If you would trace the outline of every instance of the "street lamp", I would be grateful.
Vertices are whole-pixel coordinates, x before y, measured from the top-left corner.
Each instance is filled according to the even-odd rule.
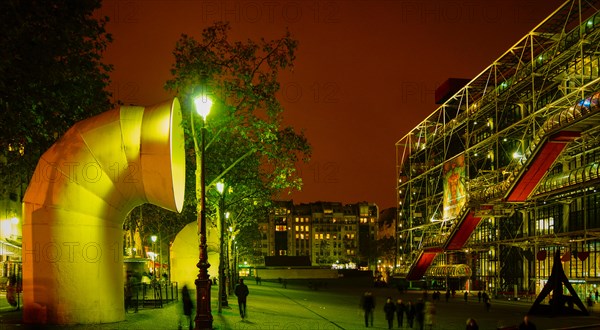
[[[208,261],[206,227],[205,182],[205,166],[204,162],[205,142],[205,130],[204,123],[212,105],[212,101],[205,94],[194,99],[194,103],[196,111],[202,118],[202,126],[200,130],[201,140],[201,144],[199,148],[197,144],[193,118],[191,120],[195,151],[197,163],[200,168],[196,167],[196,192],[200,186],[200,212],[198,218],[199,250],[199,260],[197,265],[199,272],[195,281],[196,289],[196,306],[195,329],[212,329],[213,318],[211,312],[210,284],[208,273],[208,269],[210,265]]]
[[[153,278],[155,282],[157,280],[156,265],[157,256],[156,249],[156,245],[157,237],[156,235],[152,235],[151,238],[151,240],[153,244],[152,249],[153,249],[153,253],[152,257],[153,261],[153,271],[154,275]]]
[[[225,266],[224,259],[227,255],[224,253],[225,247],[225,190],[225,184],[222,182],[218,182],[216,185],[217,191],[221,194],[221,198],[219,208],[219,217],[220,223],[219,222],[220,235],[220,247],[219,270],[219,275],[218,294],[219,298],[218,305],[218,311],[220,314],[222,310],[222,306],[228,306],[227,295],[225,291]]]
[[[227,235],[228,239],[227,250],[227,256],[226,260],[227,260],[228,283],[228,293],[231,295],[234,289],[235,278],[233,272],[232,262],[233,248],[233,240],[236,238],[233,234],[233,227],[229,226]],[[229,217],[229,212],[226,213],[226,219],[230,218]]]

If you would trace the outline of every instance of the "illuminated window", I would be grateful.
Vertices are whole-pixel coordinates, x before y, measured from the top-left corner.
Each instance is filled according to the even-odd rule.
[[[330,239],[330,235],[328,232],[326,235],[326,239],[330,240],[328,239]]]
[[[537,222],[537,230],[542,232],[546,232],[553,229],[554,225],[554,221],[553,217],[550,217],[546,219],[539,219]]]
[[[319,238],[319,234],[315,234],[315,240],[318,240]]]
[[[295,231],[299,231],[299,227],[297,224],[295,227]]]
[[[275,231],[286,231],[286,226],[284,225],[279,225],[275,226]]]

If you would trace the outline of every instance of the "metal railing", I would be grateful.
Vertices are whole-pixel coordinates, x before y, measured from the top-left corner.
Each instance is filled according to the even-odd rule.
[[[157,282],[153,283],[138,283],[132,286],[131,299],[129,309],[137,310],[140,308],[163,308],[163,305],[178,300],[179,291],[177,282]]]

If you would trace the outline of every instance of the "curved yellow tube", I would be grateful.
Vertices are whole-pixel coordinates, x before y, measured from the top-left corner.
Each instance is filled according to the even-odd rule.
[[[86,324],[115,322],[124,320],[122,221],[133,208],[144,203],[150,203],[174,211],[181,211],[184,197],[185,165],[184,143],[180,105],[177,99],[150,107],[124,106],[77,123],[41,157],[24,197],[24,211],[22,256],[23,264],[23,318],[26,323],[55,324]]]

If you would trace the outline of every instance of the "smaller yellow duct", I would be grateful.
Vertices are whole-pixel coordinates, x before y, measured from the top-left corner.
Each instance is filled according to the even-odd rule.
[[[150,203],[174,211],[181,211],[183,205],[185,172],[184,136],[181,124],[181,109],[177,99],[150,107],[124,106],[77,123],[41,157],[24,197],[24,211],[22,256],[23,264],[23,318],[26,323],[47,324],[88,324],[124,321],[123,258],[122,221],[133,208],[144,203]]]

